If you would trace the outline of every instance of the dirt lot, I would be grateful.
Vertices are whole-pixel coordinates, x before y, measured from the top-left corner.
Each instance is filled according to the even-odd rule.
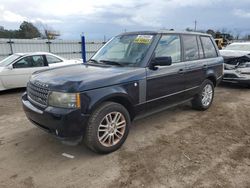
[[[0,93],[0,187],[109,187],[226,187],[250,187],[250,90],[240,87],[225,86],[216,88],[216,96],[213,106],[206,112],[193,111],[188,104],[170,109],[141,120],[136,121],[131,129],[130,134],[124,146],[118,151],[108,155],[98,155],[91,152],[84,145],[72,146],[64,145],[53,137],[35,127],[26,119],[21,107],[20,98],[23,90]],[[75,156],[74,159],[63,157],[62,152]]]

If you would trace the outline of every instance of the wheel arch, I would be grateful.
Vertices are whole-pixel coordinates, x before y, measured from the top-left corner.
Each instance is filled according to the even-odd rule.
[[[215,75],[208,75],[207,78],[209,80],[213,83],[214,87],[218,86],[217,85],[217,81]]]
[[[217,79],[215,71],[212,69],[208,69],[207,71],[207,75],[206,79],[210,80],[213,84],[215,88],[217,85],[217,81],[216,77]]]
[[[135,111],[132,99],[127,95],[123,93],[116,93],[104,97],[100,99],[91,107],[90,112],[91,113],[99,106],[103,103],[106,102],[114,102],[120,104],[126,108],[130,116],[131,120],[133,120],[135,116]]]

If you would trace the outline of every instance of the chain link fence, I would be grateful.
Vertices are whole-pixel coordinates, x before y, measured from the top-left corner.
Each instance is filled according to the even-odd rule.
[[[49,52],[63,57],[69,59],[75,59],[82,58],[82,41],[72,40],[46,40],[24,39],[0,39],[0,60],[1,60],[14,53],[36,52]],[[85,49],[86,57],[87,60],[100,48],[106,43],[102,41],[86,41],[84,45],[85,45]]]

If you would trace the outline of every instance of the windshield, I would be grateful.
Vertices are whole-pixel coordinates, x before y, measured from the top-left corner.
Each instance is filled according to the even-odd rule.
[[[142,61],[146,54],[151,44],[153,39],[153,35],[122,35],[120,36],[115,37],[110,41],[95,54],[90,60],[96,63],[103,63],[108,64],[126,66],[124,65],[131,66],[136,66]]]
[[[246,44],[242,43],[243,44],[232,44],[226,47],[225,49],[228,50],[245,51],[250,51],[250,44]]]
[[[21,57],[20,55],[14,54],[10,56],[9,56],[1,61],[0,62],[0,67],[8,66],[10,64],[17,59]]]

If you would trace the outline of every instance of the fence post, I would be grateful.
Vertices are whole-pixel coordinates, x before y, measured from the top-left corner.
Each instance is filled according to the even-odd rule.
[[[83,63],[87,62],[86,61],[86,54],[85,41],[85,37],[83,34],[81,37],[81,48]]]
[[[11,54],[8,55],[11,55],[13,54],[13,50],[12,43],[14,43],[10,38],[9,41],[6,43],[9,43],[10,47]]]
[[[48,38],[46,42],[48,45],[48,49],[51,54],[51,48],[50,44],[51,46],[51,42]]]

